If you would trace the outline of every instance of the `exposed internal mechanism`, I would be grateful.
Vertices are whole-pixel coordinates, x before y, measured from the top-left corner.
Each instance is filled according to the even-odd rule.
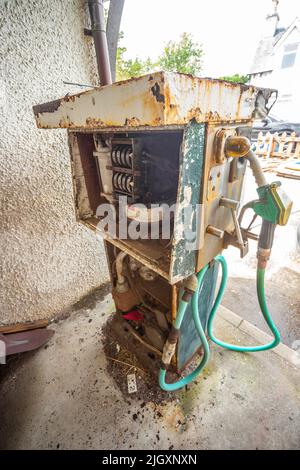
[[[102,194],[107,200],[117,202],[120,196],[126,197],[128,204],[142,203],[146,205],[165,202],[174,203],[176,198],[177,181],[173,178],[178,178],[178,167],[180,140],[181,133],[173,132],[168,135],[168,140],[161,132],[159,142],[153,135],[145,134],[137,136],[130,136],[116,135],[107,137],[103,134],[94,134],[94,141],[96,149],[93,153],[96,158],[99,175],[101,179],[103,190]]]
[[[169,303],[168,297],[170,286],[165,282],[159,278],[157,274],[125,253],[121,251],[116,254],[112,267],[113,274],[115,278],[113,294],[117,309],[127,323],[129,330],[137,340],[144,344],[144,346],[158,354],[162,352],[163,348],[172,320],[171,313],[168,309]],[[156,292],[158,288],[161,292]]]
[[[117,199],[121,196],[125,196],[128,203],[133,203],[139,200],[144,186],[144,182],[142,176],[143,165],[140,157],[141,151],[141,145],[139,139],[124,138],[122,139],[112,138],[110,142],[111,152],[112,178],[113,188],[115,199]]]
[[[111,152],[112,162],[116,167],[132,168],[133,150],[131,145],[124,144],[118,145],[117,146],[116,143]]]

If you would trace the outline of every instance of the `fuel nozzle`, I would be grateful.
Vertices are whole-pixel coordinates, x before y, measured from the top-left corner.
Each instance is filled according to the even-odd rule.
[[[273,244],[274,236],[276,225],[286,225],[290,216],[292,205],[292,201],[283,190],[281,187],[281,182],[276,181],[258,188],[257,189],[259,199],[253,202],[252,208],[256,214],[261,216],[263,220],[258,243],[258,250],[257,254],[259,267],[264,269],[270,256],[271,249]]]
[[[251,149],[251,143],[245,136],[228,136],[225,141],[224,150],[226,157],[238,158],[243,157],[249,161],[250,167],[257,184],[257,190],[259,199],[246,204],[242,210],[240,215],[239,222],[241,222],[242,216],[247,208],[252,208],[256,215],[261,216],[263,220],[258,242],[258,250],[257,254],[259,266],[265,268],[268,261],[273,243],[276,225],[286,225],[292,208],[292,202],[281,187],[281,182],[278,181],[268,184],[259,162],[257,155]]]

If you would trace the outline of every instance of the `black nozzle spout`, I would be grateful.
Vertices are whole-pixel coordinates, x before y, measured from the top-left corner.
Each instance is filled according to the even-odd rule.
[[[275,228],[276,228],[276,224],[273,224],[275,223],[264,220],[263,220],[258,243],[258,248],[265,250],[271,250],[273,244]]]

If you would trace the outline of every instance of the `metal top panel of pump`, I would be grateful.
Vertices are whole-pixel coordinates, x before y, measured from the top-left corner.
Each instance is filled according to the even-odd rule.
[[[207,78],[199,78],[179,73],[161,72],[157,72],[140,77],[118,82],[105,86],[96,88],[33,107],[38,128],[99,129],[117,127],[136,128],[146,126],[157,127],[174,125],[178,126],[186,124],[194,118],[197,122],[227,122],[248,121],[256,117],[262,117],[267,114],[271,105],[275,100],[276,91],[272,90]]]

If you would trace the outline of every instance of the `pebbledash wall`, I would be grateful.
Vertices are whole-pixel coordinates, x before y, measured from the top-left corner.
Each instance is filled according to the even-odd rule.
[[[76,222],[74,213],[71,174],[66,130],[37,130],[31,106],[69,94],[79,92],[84,89],[63,84],[63,80],[79,83],[97,83],[96,65],[92,40],[83,34],[83,28],[89,26],[87,4],[82,0],[0,0],[0,183],[1,187],[0,228],[0,259],[1,273],[0,296],[0,325],[46,318],[53,318],[108,279],[103,243],[91,232]]]

